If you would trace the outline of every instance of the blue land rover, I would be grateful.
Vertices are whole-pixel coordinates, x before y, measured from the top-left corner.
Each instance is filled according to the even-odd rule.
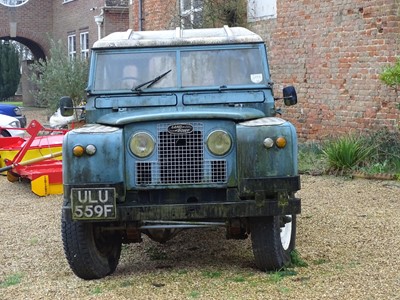
[[[86,125],[71,131],[65,136],[63,147],[64,202],[62,209],[62,238],[66,257],[73,272],[79,277],[85,279],[101,278],[114,272],[119,262],[122,243],[139,243],[143,234],[158,242],[165,242],[184,229],[224,225],[228,239],[251,238],[256,265],[263,270],[278,270],[290,262],[290,253],[295,247],[296,216],[301,211],[301,200],[294,195],[301,188],[297,166],[297,140],[294,126],[277,115],[265,45],[259,36],[244,28],[225,27],[217,29],[197,29],[135,32],[131,31],[114,33],[96,42],[92,48],[90,73],[87,90],[88,99],[85,107]],[[295,90],[292,86],[283,89],[283,101],[287,106],[298,103]],[[63,97],[60,102],[63,115],[72,115],[74,109],[70,97]]]

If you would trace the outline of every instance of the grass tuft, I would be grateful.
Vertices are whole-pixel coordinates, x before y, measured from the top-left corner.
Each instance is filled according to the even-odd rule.
[[[4,281],[0,281],[0,288],[6,288],[10,286],[16,285],[20,283],[22,279],[22,275],[18,273],[11,275],[7,276]]]
[[[328,161],[328,166],[331,171],[347,171],[352,170],[360,166],[368,157],[372,152],[374,150],[374,146],[368,145],[364,143],[362,138],[351,135],[347,135],[331,141],[327,142],[323,147],[322,151],[326,157]]]
[[[291,276],[295,276],[298,274],[295,270],[291,269],[287,269],[285,268],[278,271],[273,272],[269,273],[269,281],[270,281],[274,283],[278,283],[279,282],[286,277]]]
[[[201,274],[205,277],[210,278],[220,278],[222,276],[222,272],[218,271],[205,271]]]
[[[167,259],[167,255],[166,252],[161,250],[156,247],[150,247],[144,251],[146,252],[146,253],[152,261],[165,260]]]
[[[291,259],[291,267],[308,267],[308,263],[304,260],[301,257],[299,252],[295,249],[290,253]]]
[[[348,135],[328,140],[322,143],[307,143],[299,145],[299,172],[305,174],[319,175],[328,173],[341,174],[345,175],[355,171],[368,174],[368,175],[389,174],[400,180],[400,131],[390,131],[386,128],[381,130],[358,136],[352,135]]]

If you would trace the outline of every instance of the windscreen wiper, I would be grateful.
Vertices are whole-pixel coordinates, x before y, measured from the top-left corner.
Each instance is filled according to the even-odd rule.
[[[146,88],[148,88],[150,87],[161,79],[173,70],[171,69],[166,72],[149,81],[146,82],[138,85],[137,86],[132,88],[131,90],[140,92],[142,87],[146,86]]]

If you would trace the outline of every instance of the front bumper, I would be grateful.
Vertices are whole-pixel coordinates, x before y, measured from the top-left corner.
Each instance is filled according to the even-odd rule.
[[[179,202],[174,203],[168,202],[164,203],[158,202],[142,202],[138,199],[117,203],[116,220],[108,220],[106,221],[129,222],[137,222],[147,220],[164,220],[168,221],[177,220],[223,219],[267,216],[299,214],[301,211],[301,200],[293,196],[294,192],[300,189],[300,185],[299,176],[284,178],[267,178],[255,180],[246,180],[245,186],[248,187],[256,188],[253,197],[249,198],[239,197],[236,189],[230,189],[226,190],[226,197],[220,197],[221,193],[215,191],[216,197],[212,196],[212,190],[208,191],[208,197],[209,201],[200,198],[197,203]],[[71,207],[68,205],[63,205],[63,217],[72,220]],[[278,196],[274,198],[270,198],[271,192],[275,192]],[[163,195],[166,199],[168,195],[168,190],[165,190],[166,194]],[[185,194],[185,190],[181,190],[181,194]],[[68,192],[63,195],[71,195]]]
[[[268,201],[246,200],[239,202],[211,203],[183,204],[153,205],[140,205],[140,206],[125,204],[117,206],[117,222],[134,222],[146,220],[185,220],[208,219],[223,219],[266,216],[299,214],[301,211],[301,200],[298,198],[291,198],[284,206],[278,201]],[[63,217],[71,221],[71,208],[67,206],[63,206]]]

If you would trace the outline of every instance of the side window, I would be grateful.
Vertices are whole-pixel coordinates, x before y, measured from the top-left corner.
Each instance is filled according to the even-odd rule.
[[[89,56],[89,33],[87,32],[83,32],[81,33],[80,34],[80,46],[81,58],[83,59],[87,59]]]
[[[70,59],[74,59],[76,56],[76,36],[75,34],[72,34],[68,35],[68,55]]]
[[[204,1],[202,0],[180,0],[180,8],[181,20],[181,24],[183,28],[198,28],[202,27],[202,14]]]
[[[277,0],[248,0],[247,5],[247,18],[249,22],[251,22],[268,19],[275,18],[277,17]]]

